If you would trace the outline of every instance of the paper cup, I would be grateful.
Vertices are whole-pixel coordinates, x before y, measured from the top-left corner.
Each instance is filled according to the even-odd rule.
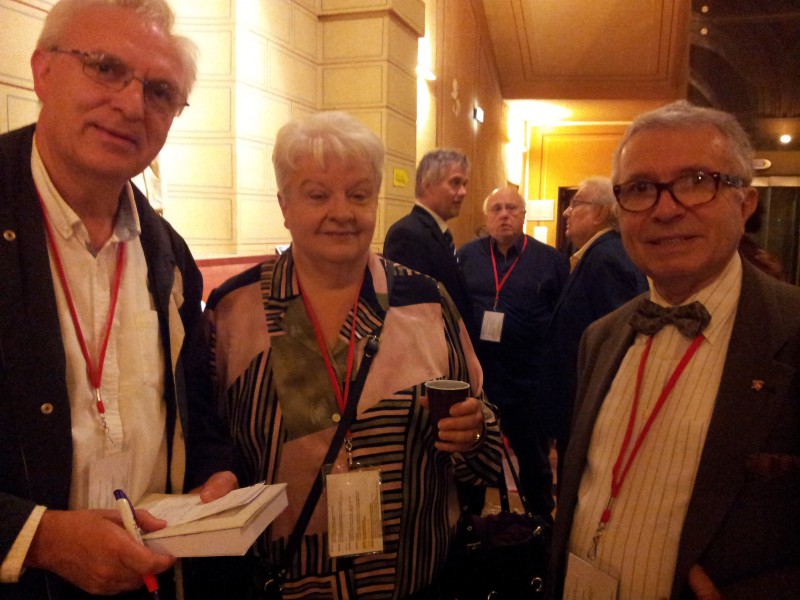
[[[442,418],[448,417],[450,408],[453,404],[460,402],[469,397],[470,385],[464,381],[440,379],[430,381],[425,384],[429,407],[429,411],[434,422],[437,423]]]

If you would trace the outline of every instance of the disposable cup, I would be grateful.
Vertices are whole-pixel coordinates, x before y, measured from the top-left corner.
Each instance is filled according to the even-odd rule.
[[[437,423],[442,418],[448,417],[450,408],[454,404],[463,401],[468,397],[470,387],[468,383],[462,381],[445,379],[430,380],[425,384],[429,407],[429,411],[434,422]]]

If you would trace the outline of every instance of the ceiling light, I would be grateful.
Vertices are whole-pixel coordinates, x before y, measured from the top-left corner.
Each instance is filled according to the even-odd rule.
[[[538,126],[542,127],[553,126],[569,118],[573,114],[571,110],[557,104],[548,102],[532,100],[513,100],[508,102],[509,107],[511,112],[514,117],[527,122],[530,126]]]
[[[779,139],[782,144],[789,144],[792,140],[792,136],[788,134],[782,134]]]

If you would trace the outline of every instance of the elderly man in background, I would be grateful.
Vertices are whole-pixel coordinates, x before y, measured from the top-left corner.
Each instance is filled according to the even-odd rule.
[[[577,404],[563,472],[552,552],[556,595],[573,598],[599,591],[621,600],[669,598],[781,599],[791,597],[800,589],[800,371],[800,290],[763,274],[739,256],[736,247],[759,197],[751,185],[753,152],[745,132],[730,114],[680,101],[640,116],[629,126],[614,155],[613,172],[623,244],[634,263],[650,278],[650,298],[633,300],[590,326],[581,342]]]
[[[124,598],[149,597],[142,576],[166,571],[176,559],[152,552],[132,538],[113,509],[113,488],[125,489],[134,505],[145,493],[177,491],[203,484],[202,500],[217,498],[238,484],[229,470],[233,455],[211,414],[208,379],[190,341],[199,331],[202,278],[184,241],[129,183],[161,150],[174,118],[183,110],[196,75],[193,43],[172,33],[173,13],[163,0],[62,0],[51,9],[31,60],[35,90],[42,104],[38,123],[0,136],[0,229],[4,232],[0,254],[0,452],[0,599],[82,598],[138,590]],[[142,512],[140,525],[149,530],[165,525]],[[162,597],[171,597],[171,577],[162,578]]]
[[[616,201],[610,179],[606,177],[590,177],[581,182],[576,193],[563,215],[566,220],[566,235],[575,251],[570,258],[571,272],[557,304],[547,332],[549,351],[546,355],[549,367],[545,370],[548,392],[544,396],[548,405],[547,418],[549,435],[557,440],[558,468],[560,473],[568,436],[577,383],[577,363],[579,340],[588,325],[648,289],[646,278],[631,261],[624,248],[618,230]]]
[[[493,191],[483,203],[489,235],[465,244],[458,253],[473,305],[473,320],[480,325],[475,347],[485,375],[484,388],[490,401],[499,408],[502,429],[517,456],[522,486],[534,511],[544,516],[550,515],[554,505],[552,493],[552,471],[549,459],[549,440],[543,425],[540,383],[542,378],[543,336],[568,274],[568,261],[560,252],[524,234],[525,201],[513,187]]]

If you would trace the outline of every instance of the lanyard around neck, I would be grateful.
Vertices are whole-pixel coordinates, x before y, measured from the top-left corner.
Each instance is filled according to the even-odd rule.
[[[625,458],[633,437],[633,429],[635,425],[641,393],[641,389],[646,365],[654,337],[649,335],[638,367],[633,401],[624,438],[619,453],[612,470],[612,477],[610,497],[601,517],[590,548],[590,558],[596,557],[597,543],[611,518],[613,505],[626,479],[628,473],[653,424],[691,359],[704,339],[703,334],[698,334],[684,354],[664,386],[653,409],[638,434],[629,455]]]
[[[523,245],[522,249],[502,279],[503,280],[499,280],[496,260],[491,238],[489,241],[490,252],[491,256],[493,269],[496,292],[493,309],[496,309],[499,299],[500,292],[520,258],[527,245],[527,237],[523,237]]]
[[[69,286],[62,260],[58,251],[55,239],[41,195],[39,195],[39,200],[42,211],[47,236],[57,269],[59,280],[66,298],[70,314],[81,350],[85,361],[88,375],[94,392],[95,404],[104,428],[108,434],[108,428],[105,418],[105,408],[100,393],[104,363],[120,289],[124,263],[125,250],[126,246],[125,242],[120,242],[117,252],[115,274],[112,289],[106,326],[96,367],[91,359]]]
[[[300,283],[300,278],[298,273],[297,278],[302,299],[307,313],[312,324],[319,348],[326,365],[330,382],[333,390],[341,413],[344,412],[349,397],[350,381],[352,373],[354,360],[356,321],[360,292],[363,285],[363,280],[357,291],[353,307],[353,318],[348,347],[345,379],[343,387],[339,384],[321,328],[311,305]]]

